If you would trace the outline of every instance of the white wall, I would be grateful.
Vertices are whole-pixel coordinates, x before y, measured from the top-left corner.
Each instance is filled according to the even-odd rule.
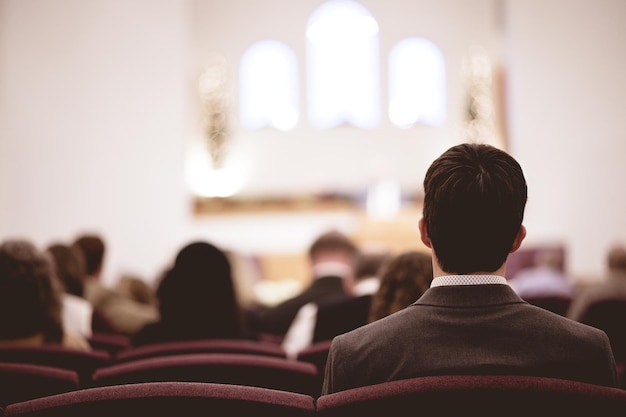
[[[110,281],[127,269],[152,279],[182,244],[191,238],[202,237],[241,251],[297,251],[303,249],[318,231],[328,226],[353,227],[352,218],[345,213],[258,217],[194,218],[184,176],[185,146],[197,135],[195,77],[205,55],[221,47],[216,39],[231,39],[238,47],[228,52],[238,57],[250,39],[272,26],[268,37],[286,37],[302,58],[305,44],[284,34],[303,24],[310,11],[322,1],[293,2],[284,0],[207,2],[190,0],[89,0],[2,0],[0,4],[0,238],[23,236],[45,245],[56,239],[66,240],[87,229],[103,233],[111,249],[105,272]],[[624,47],[626,4],[620,0],[507,0],[511,128],[510,148],[523,164],[531,187],[527,216],[529,240],[562,239],[570,246],[570,270],[579,275],[599,275],[603,269],[604,253],[611,240],[626,240],[625,197],[620,194],[619,181],[626,178],[624,132],[626,51]],[[410,9],[410,20],[402,24],[387,2],[363,1],[387,31],[380,44],[387,48],[419,23],[453,55],[448,64],[456,68],[465,43],[482,42],[497,56],[498,39],[494,38],[492,1],[396,2]],[[365,136],[366,153],[377,152],[376,138],[384,136],[421,162],[404,170],[414,171],[418,184],[431,158],[458,139],[455,124],[425,139],[423,149],[412,134],[423,135],[423,130],[397,132],[388,126]],[[237,136],[244,143],[256,142],[254,149],[276,149],[270,144],[301,153],[296,141],[311,138],[325,140],[302,128],[288,138],[269,134]],[[451,114],[459,116],[461,84],[457,78],[452,84]],[[339,154],[350,154],[358,135],[349,136]],[[288,178],[289,166],[280,162],[281,178]],[[334,147],[342,134],[332,137]],[[240,17],[242,6],[248,13]]]
[[[482,45],[499,59],[496,19],[492,0],[387,0],[383,2],[374,0],[360,0],[361,4],[371,12],[378,22],[380,47],[381,119],[379,127],[368,130],[345,127],[323,130],[314,130],[307,121],[306,84],[306,25],[309,18],[324,0],[284,1],[230,0],[218,7],[215,2],[194,0],[194,56],[193,71],[199,75],[211,54],[223,54],[229,63],[231,87],[236,98],[238,93],[237,82],[239,60],[249,46],[260,40],[279,40],[293,50],[298,60],[300,80],[300,122],[294,130],[284,133],[271,130],[251,131],[237,127],[235,117],[231,142],[231,158],[246,157],[242,194],[275,194],[334,191],[353,192],[366,189],[372,180],[385,172],[399,182],[404,191],[413,193],[421,188],[422,177],[431,161],[451,145],[460,142],[460,131],[465,115],[464,81],[461,76],[462,63],[472,45]],[[387,60],[392,47],[400,41],[410,36],[425,37],[435,43],[443,53],[447,74],[447,100],[448,119],[442,128],[420,126],[406,130],[393,127],[386,114],[387,90]],[[237,112],[236,100],[232,109]],[[238,161],[232,161],[236,170]],[[200,127],[194,126],[199,135]]]
[[[571,271],[577,275],[596,276],[605,270],[605,258],[609,245],[616,241],[626,242],[626,194],[622,185],[626,177],[626,107],[623,102],[626,95],[626,2],[619,0],[588,0],[510,1],[508,13],[511,81],[511,149],[523,165],[529,186],[529,200],[526,218],[529,241],[546,240],[561,240],[567,244],[570,258],[568,264]]]
[[[0,3],[0,153],[2,172],[3,237],[24,236],[44,246],[55,240],[69,240],[82,230],[94,230],[104,235],[110,245],[106,272],[128,267],[142,274],[171,253],[188,215],[189,201],[184,189],[183,166],[183,139],[186,133],[188,38],[185,24],[188,12],[183,2],[140,0],[87,1],[79,0],[40,1],[36,0],[9,0]]]

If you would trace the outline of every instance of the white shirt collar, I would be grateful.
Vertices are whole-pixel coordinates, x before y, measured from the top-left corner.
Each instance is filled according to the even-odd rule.
[[[352,273],[352,268],[344,263],[338,262],[331,261],[327,262],[322,262],[318,263],[313,266],[313,274],[315,278],[318,278],[328,276],[338,276],[344,278]]]
[[[379,288],[380,284],[380,279],[376,277],[368,277],[370,278],[365,278],[355,283],[353,290],[354,295],[356,296],[371,295],[377,292]]]
[[[431,283],[431,288],[441,286],[477,285],[487,285],[496,284],[509,285],[504,277],[497,275],[448,275],[434,278]]]

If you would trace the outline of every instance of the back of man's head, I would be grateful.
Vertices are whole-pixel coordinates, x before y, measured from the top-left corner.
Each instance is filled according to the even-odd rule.
[[[610,250],[608,254],[607,261],[609,270],[613,272],[617,272],[622,274],[626,274],[626,246],[620,245],[614,245]]]
[[[98,276],[100,272],[102,265],[105,252],[105,245],[103,239],[96,235],[91,234],[79,236],[72,245],[76,247],[84,254],[86,274],[93,276]]]
[[[327,259],[336,257],[349,258],[354,262],[358,253],[358,250],[356,246],[348,236],[336,230],[332,230],[322,234],[316,238],[309,248],[309,257],[313,263],[322,258],[326,258]]]
[[[465,274],[479,272],[492,272],[498,270],[506,260],[522,223],[527,196],[527,187],[523,172],[517,161],[505,152],[489,145],[479,144],[462,144],[450,148],[431,164],[424,179],[424,194],[423,217],[434,252],[443,271],[450,273]]]
[[[374,277],[379,278],[381,269],[387,260],[391,258],[390,252],[386,251],[362,251],[357,257],[355,269],[355,279],[358,281],[365,279]]]

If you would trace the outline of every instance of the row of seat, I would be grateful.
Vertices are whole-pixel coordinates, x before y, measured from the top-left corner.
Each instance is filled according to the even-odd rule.
[[[321,343],[304,352],[302,359],[288,359],[279,345],[254,341],[241,340],[217,339],[191,341],[169,342],[134,348],[121,349],[116,355],[103,350],[77,351],[54,345],[31,347],[0,347],[0,386],[9,388],[0,390],[0,406],[15,402],[79,389],[133,383],[176,381],[235,384],[262,387],[305,394],[315,397],[319,396],[323,379],[323,369],[330,342]]]
[[[178,382],[155,382],[90,388],[8,405],[3,411],[3,416],[42,417],[65,416],[116,417],[148,415],[153,416],[253,416],[294,417],[310,416],[339,417],[347,416],[376,417],[410,414],[445,416],[473,415],[488,416],[531,416],[535,417],[564,415],[569,417],[597,415],[602,416],[626,416],[626,391],[578,382],[541,377],[525,376],[456,375],[422,377],[390,382],[349,390],[315,398],[309,395],[249,386],[208,383]]]
[[[239,339],[208,339],[204,340],[187,340],[155,343],[136,347],[119,345],[115,347],[98,345],[90,351],[71,350],[59,345],[29,346],[0,346],[0,362],[19,362],[44,364],[89,373],[99,367],[153,357],[180,354],[205,353],[235,353],[250,354],[280,358],[287,358],[286,352],[279,344],[263,341]],[[300,352],[296,358],[300,361],[310,362],[322,369],[329,349],[331,340],[316,343]]]

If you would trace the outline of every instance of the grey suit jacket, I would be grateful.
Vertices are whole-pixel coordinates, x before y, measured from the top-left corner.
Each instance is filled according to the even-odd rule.
[[[314,279],[310,286],[301,293],[274,306],[261,313],[259,323],[259,331],[263,333],[269,333],[279,335],[284,335],[288,330],[293,320],[301,307],[310,302],[317,302],[329,297],[345,294],[342,278],[337,276],[327,276]]]
[[[401,311],[335,338],[330,347],[322,395],[357,387],[418,376],[450,374],[500,374],[533,375],[561,378],[608,386],[618,386],[615,362],[607,335],[603,332],[526,303],[507,285],[452,286],[431,288],[415,303]]]

